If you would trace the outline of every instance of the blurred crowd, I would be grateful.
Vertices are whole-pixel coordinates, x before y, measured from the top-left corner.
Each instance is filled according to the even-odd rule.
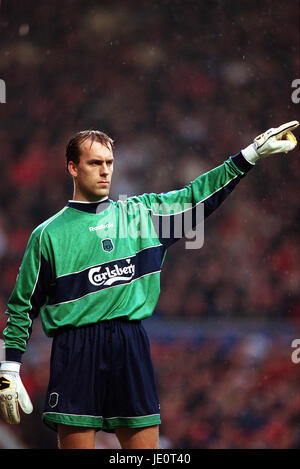
[[[300,371],[288,355],[290,351],[286,336],[269,336],[255,333],[246,337],[208,337],[201,344],[182,341],[174,341],[173,345],[162,343],[153,347],[153,354],[159,378],[159,391],[161,395],[162,434],[167,435],[174,448],[239,449],[280,449],[300,447],[300,412],[299,385]]]
[[[6,81],[6,104],[0,104],[1,183],[0,188],[0,312],[5,310],[29,236],[34,227],[60,210],[73,195],[73,187],[64,165],[65,145],[74,132],[87,128],[102,129],[115,140],[115,166],[111,198],[179,189],[248,145],[256,135],[269,128],[297,118],[297,106],[291,102],[291,83],[299,75],[297,0],[283,4],[278,0],[223,2],[120,0],[111,1],[75,0],[23,3],[3,0],[0,6],[0,78]],[[298,149],[287,157],[275,157],[261,161],[239,185],[219,209],[206,220],[204,246],[198,250],[188,250],[183,239],[171,248],[163,267],[161,296],[155,314],[161,319],[204,320],[217,317],[221,321],[252,320],[263,326],[271,321],[286,321],[299,329],[300,316],[298,223],[299,213],[297,194],[300,159]],[[238,345],[229,350],[226,363],[218,353],[218,344],[208,343],[199,352],[196,344],[153,344],[165,422],[161,430],[174,446],[212,447],[295,446],[299,432],[299,409],[295,413],[295,380],[289,364],[274,371],[279,381],[264,381],[265,370],[277,366],[281,348],[274,344],[258,368],[239,362]],[[36,386],[36,409],[47,382],[48,345],[36,320],[35,328],[40,339],[37,356],[33,340],[27,362],[28,386]],[[5,327],[6,316],[0,314],[0,331]],[[236,394],[232,403],[232,392],[226,386],[230,381]]]

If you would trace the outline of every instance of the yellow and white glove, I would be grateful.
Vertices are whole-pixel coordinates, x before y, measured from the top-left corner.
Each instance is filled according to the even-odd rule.
[[[32,412],[33,408],[31,401],[20,377],[20,363],[5,361],[0,364],[0,413],[6,422],[12,424],[16,424],[20,423],[20,417],[18,403],[21,408],[26,414],[30,414]]]
[[[294,149],[297,144],[296,138],[292,132],[292,130],[297,128],[300,123],[295,120],[284,124],[276,128],[271,128],[254,139],[253,143],[241,151],[243,155],[250,163],[255,164],[258,159],[266,157],[273,154],[282,153],[286,153]]]

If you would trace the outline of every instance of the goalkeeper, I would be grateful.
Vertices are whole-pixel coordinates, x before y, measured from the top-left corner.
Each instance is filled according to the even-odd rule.
[[[101,131],[85,131],[76,133],[66,147],[66,165],[74,184],[73,197],[62,210],[36,228],[30,236],[16,282],[7,306],[8,320],[4,331],[5,345],[5,359],[0,366],[0,409],[2,417],[10,424],[20,423],[19,405],[26,414],[32,411],[31,401],[22,383],[20,375],[21,360],[31,333],[32,321],[40,314],[46,336],[53,337],[50,366],[50,376],[43,415],[43,422],[58,433],[58,447],[64,449],[94,449],[96,431],[115,432],[122,448],[135,449],[158,449],[160,410],[148,339],[142,321],[153,313],[160,292],[160,272],[167,250],[179,237],[172,232],[167,236],[161,234],[162,222],[168,220],[173,228],[178,220],[177,216],[190,210],[195,228],[195,209],[203,202],[205,217],[209,216],[225,199],[258,160],[269,155],[290,152],[298,144],[292,132],[299,124],[296,120],[271,129],[258,137],[246,148],[217,167],[198,177],[183,189],[161,194],[145,194],[116,201],[108,199],[114,165],[113,140]],[[121,236],[122,228],[135,226],[132,236]],[[147,226],[152,233],[142,237],[142,230]]]

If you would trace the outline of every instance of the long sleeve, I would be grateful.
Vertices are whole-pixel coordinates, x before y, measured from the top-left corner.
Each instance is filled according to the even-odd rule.
[[[42,237],[43,231],[39,230],[35,230],[30,236],[18,274],[15,286],[8,301],[6,314],[10,315],[3,333],[5,342],[6,360],[21,362],[21,355],[26,349],[26,345],[31,333],[33,320],[39,313],[40,309],[46,301],[47,293],[51,278],[51,269],[44,250],[42,246]]]
[[[191,229],[195,228],[200,220],[200,223],[221,205],[221,204],[235,188],[239,182],[254,166],[247,161],[240,152],[236,155],[231,157],[219,166],[199,176],[182,189],[160,194],[144,194],[136,198],[131,198],[134,202],[143,204],[144,207],[151,211],[152,219],[160,238],[161,243],[167,248],[182,236],[178,235],[178,227],[181,228],[184,223],[184,216],[189,217],[189,224]],[[169,236],[162,235],[163,225],[169,224],[170,232]],[[197,209],[202,203],[203,213],[202,220],[197,219]]]

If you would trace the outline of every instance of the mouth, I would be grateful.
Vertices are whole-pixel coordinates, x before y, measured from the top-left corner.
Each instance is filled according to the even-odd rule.
[[[109,182],[107,181],[98,181],[97,184],[105,185],[109,185]]]

